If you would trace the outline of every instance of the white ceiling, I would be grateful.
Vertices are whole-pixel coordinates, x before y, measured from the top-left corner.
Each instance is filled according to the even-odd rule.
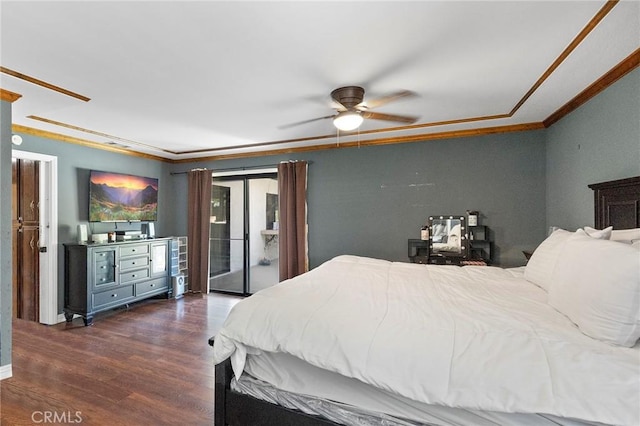
[[[366,120],[357,136],[340,135],[340,141],[366,140],[527,123],[540,123],[640,47],[640,1],[620,1],[538,88],[538,81],[606,3],[602,1],[443,1],[325,1],[321,2],[169,1],[111,2],[0,1],[1,28],[0,66],[90,98],[85,102],[5,73],[0,73],[0,87],[23,96],[13,104],[13,123],[95,142],[124,144],[133,150],[174,160],[336,143],[336,131],[329,119],[283,129],[286,124],[333,114],[330,91],[345,84],[365,87],[365,101],[401,90],[411,90],[418,95],[379,107],[376,112],[420,116],[413,127],[382,121]],[[513,115],[509,114],[534,86],[536,90]],[[34,116],[64,124],[49,123],[28,117]],[[458,121],[452,124],[432,125],[443,121]],[[505,118],[479,119],[496,114]]]

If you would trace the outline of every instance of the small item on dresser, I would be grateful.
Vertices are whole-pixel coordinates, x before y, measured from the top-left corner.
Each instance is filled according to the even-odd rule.
[[[99,233],[95,234],[92,234],[92,242],[95,243],[106,243],[108,240],[108,234],[106,233]]]
[[[424,241],[429,240],[429,230],[427,225],[423,225],[421,229],[421,240],[423,240]]]
[[[77,236],[78,244],[86,244],[88,241],[88,234],[87,225],[83,224],[79,224],[78,226],[77,224]]]
[[[478,212],[476,211],[471,211],[467,210],[468,218],[468,226],[477,226],[478,224]]]

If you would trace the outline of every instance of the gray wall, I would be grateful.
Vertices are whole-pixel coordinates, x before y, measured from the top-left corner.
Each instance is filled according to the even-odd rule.
[[[640,68],[627,75],[603,92],[547,129],[546,221],[548,226],[557,226],[572,230],[586,225],[594,226],[594,204],[593,192],[587,185],[594,183],[636,176],[640,175]]]
[[[524,264],[521,249],[526,248],[543,226],[544,192],[542,185],[531,188],[530,182],[542,182],[544,178],[544,143],[540,132],[530,132],[355,149],[319,153],[314,156],[309,186],[310,253],[313,264],[317,264],[343,252],[407,262],[407,238],[419,238],[420,228],[430,215],[464,215],[467,210],[478,210],[481,214],[480,223],[490,227],[495,250],[495,261],[504,266]],[[529,224],[523,230],[522,223]]]
[[[284,159],[305,159],[310,161],[308,190],[309,252],[311,268],[339,254],[353,254],[407,262],[407,238],[419,238],[420,228],[430,215],[450,214],[463,215],[467,209],[481,211],[481,223],[490,227],[496,250],[495,260],[502,266],[523,265],[522,249],[532,249],[545,230],[545,195],[544,191],[545,159],[544,132],[536,131],[458,139],[301,153],[289,156],[255,158],[242,160],[192,163],[171,166],[173,171],[183,171],[196,167],[206,167],[210,169],[272,164]],[[173,175],[176,206],[186,206],[186,176]],[[186,234],[186,208],[177,218],[172,233]]]
[[[128,224],[88,224],[89,173],[91,169],[110,171],[159,178],[159,209],[155,232],[160,236],[166,234],[168,219],[167,206],[172,206],[171,194],[167,184],[169,180],[166,163],[152,160],[95,149],[79,145],[56,141],[23,134],[23,143],[18,150],[58,156],[58,236],[59,246],[58,277],[59,291],[58,298],[59,312],[62,312],[63,302],[64,256],[63,243],[75,242],[77,238],[77,225],[83,223],[88,225],[91,233],[107,232],[116,229],[140,229],[140,223]]]
[[[12,196],[11,183],[12,179],[11,168],[11,116],[11,103],[4,101],[0,101],[0,366],[11,364],[11,351],[12,347],[11,334],[12,312],[12,264],[11,209]]]

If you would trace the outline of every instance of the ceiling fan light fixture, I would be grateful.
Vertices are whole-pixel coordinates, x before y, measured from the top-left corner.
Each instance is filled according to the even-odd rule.
[[[361,125],[363,121],[363,117],[359,112],[355,111],[343,111],[338,114],[333,120],[334,126],[340,130],[345,131],[349,131],[357,129]]]

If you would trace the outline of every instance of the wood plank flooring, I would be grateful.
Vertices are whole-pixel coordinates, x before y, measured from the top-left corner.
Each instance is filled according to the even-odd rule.
[[[212,294],[205,296],[186,296],[180,300],[152,299],[120,309],[96,315],[93,325],[85,328],[81,320],[49,326],[23,320],[13,320],[13,334],[12,377],[0,382],[0,417],[2,426],[55,423],[91,425],[212,425],[214,411],[212,350],[206,341],[219,330],[230,309],[241,298]]]

